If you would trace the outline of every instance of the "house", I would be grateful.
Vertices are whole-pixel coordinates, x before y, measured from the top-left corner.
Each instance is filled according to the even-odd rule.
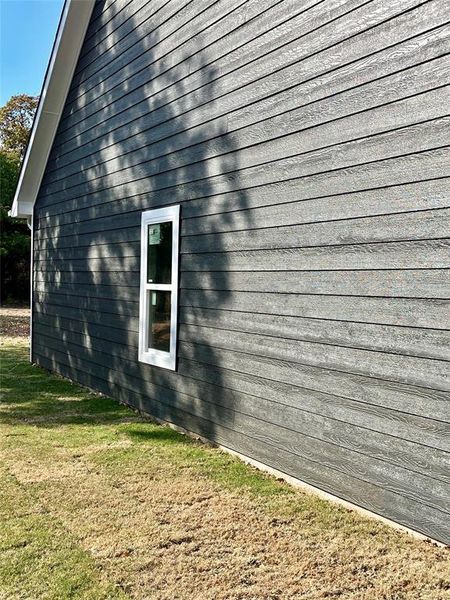
[[[440,0],[306,0],[299,2],[280,0],[74,0],[66,2],[11,214],[29,218],[33,233],[32,362],[215,442],[276,471],[440,541],[450,543],[450,442],[448,265],[450,174],[448,5]]]

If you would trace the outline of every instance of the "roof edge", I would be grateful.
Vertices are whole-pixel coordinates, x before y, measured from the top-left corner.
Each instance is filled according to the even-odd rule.
[[[64,106],[90,19],[95,0],[66,0],[62,13],[43,86],[37,111],[34,119],[30,137],[22,164],[13,203],[9,213],[11,217],[25,218],[32,215],[33,209],[47,163],[49,155]]]

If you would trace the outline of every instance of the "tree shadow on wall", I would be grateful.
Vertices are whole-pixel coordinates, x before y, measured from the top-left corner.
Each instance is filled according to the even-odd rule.
[[[188,20],[179,30],[164,38],[158,33],[168,26],[156,27],[159,14],[140,25],[139,12],[127,22],[127,33],[94,64],[94,53],[82,52],[45,176],[36,212],[38,228],[52,224],[53,234],[48,228],[38,232],[37,254],[47,262],[38,264],[36,327],[34,337],[35,361],[163,420],[168,421],[220,443],[225,441],[222,428],[233,426],[236,394],[226,386],[221,365],[226,364],[226,315],[233,300],[229,272],[229,260],[223,232],[250,227],[248,212],[241,213],[237,227],[234,214],[226,205],[243,210],[249,207],[245,191],[239,189],[239,160],[227,131],[226,105],[215,94],[216,73],[211,49],[202,47],[202,35],[197,33],[203,13]],[[142,211],[180,203],[181,215],[178,365],[175,373],[138,362],[138,334],[140,259],[140,220]],[[84,46],[96,39],[98,22],[91,22]],[[173,18],[183,21],[183,10]],[[144,67],[136,73],[137,64]]]

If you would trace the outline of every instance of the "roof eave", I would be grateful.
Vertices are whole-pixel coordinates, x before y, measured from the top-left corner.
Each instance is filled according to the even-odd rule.
[[[11,217],[25,218],[32,215],[34,206],[56,132],[65,103],[79,55],[91,15],[95,0],[66,0],[57,33],[32,129],[29,142],[25,154],[12,207],[9,213]]]

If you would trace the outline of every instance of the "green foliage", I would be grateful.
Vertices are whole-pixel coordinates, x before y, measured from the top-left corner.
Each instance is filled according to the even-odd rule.
[[[22,220],[10,218],[7,211],[11,208],[20,167],[20,160],[17,153],[0,150],[0,227],[1,231],[0,252],[0,275],[2,302],[25,302],[29,296],[30,233],[27,224]]]
[[[0,109],[0,142],[2,149],[16,154],[22,157],[27,144],[34,115],[38,102],[38,98],[24,94],[11,97],[9,101]]]
[[[0,228],[1,232],[0,253],[0,268],[1,302],[24,302],[28,300],[29,294],[30,233],[27,224],[18,219],[13,219],[8,216],[13,200],[20,169],[20,164],[28,139],[33,117],[37,104],[37,98],[25,95],[19,95],[11,98],[0,110]]]
[[[20,158],[17,153],[0,149],[0,196],[2,209],[10,208],[14,195],[17,183],[18,176],[20,168]]]

